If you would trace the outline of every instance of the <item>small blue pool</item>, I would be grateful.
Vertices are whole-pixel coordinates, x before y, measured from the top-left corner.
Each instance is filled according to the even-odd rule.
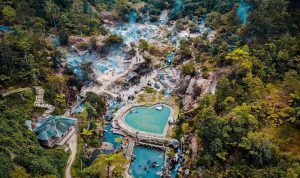
[[[252,6],[250,6],[252,5],[243,1],[245,0],[240,0],[240,5],[237,10],[237,15],[239,16],[240,20],[243,23],[241,24],[246,24],[249,13],[248,11],[250,10]]]
[[[163,92],[164,97],[170,97],[171,96],[171,92],[168,90],[166,88]]]
[[[131,108],[127,113],[125,117],[125,122],[130,126],[135,129],[151,133],[159,134],[163,134],[164,132],[165,127],[167,123],[171,113],[171,109],[169,106],[165,105],[154,105],[156,106],[148,107],[143,107],[145,106]]]
[[[160,178],[160,176],[158,175],[161,171],[164,164],[165,160],[164,152],[153,149],[151,149],[144,147],[136,146],[134,149],[135,160],[131,163],[130,170],[129,170],[131,175],[135,178]]]
[[[170,63],[173,63],[174,61],[175,54],[174,53],[170,53],[167,57],[167,61]]]
[[[116,142],[115,139],[118,138],[124,139],[122,138],[124,137],[118,134],[116,134],[111,131],[112,127],[112,125],[111,124],[107,124],[106,126],[105,124],[104,130],[105,128],[104,138],[104,142],[108,142],[113,144],[114,148],[117,149],[121,148],[121,144],[120,142]]]
[[[98,63],[96,64],[95,65],[96,68],[99,72],[104,73],[108,70],[107,66],[102,63]]]
[[[11,27],[7,26],[0,26],[0,31],[8,31],[12,28]]]

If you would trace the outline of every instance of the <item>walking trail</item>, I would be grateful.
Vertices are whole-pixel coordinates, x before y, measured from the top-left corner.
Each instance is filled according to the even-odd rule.
[[[46,117],[50,116],[50,115],[55,109],[55,107],[51,105],[44,102],[44,94],[45,92],[43,88],[39,86],[35,86],[34,88],[35,88],[37,95],[36,94],[36,99],[34,103],[34,106],[42,108],[46,108],[47,109],[43,114],[38,120],[39,120]]]
[[[66,178],[72,178],[71,172],[71,168],[76,156],[77,148],[77,135],[75,132],[71,137],[68,142],[71,153],[70,157],[69,158],[67,163],[66,170],[65,174]]]

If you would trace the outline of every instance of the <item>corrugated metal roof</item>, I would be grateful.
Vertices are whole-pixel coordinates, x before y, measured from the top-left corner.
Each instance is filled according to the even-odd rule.
[[[77,120],[73,118],[70,118],[62,116],[51,116],[43,121],[42,121],[41,125],[34,129],[34,132],[38,135],[38,139],[46,141],[52,138],[53,137],[61,137],[71,126],[75,124]]]

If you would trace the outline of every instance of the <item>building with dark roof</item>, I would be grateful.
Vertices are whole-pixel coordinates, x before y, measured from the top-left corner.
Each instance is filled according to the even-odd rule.
[[[37,127],[32,130],[36,133],[38,139],[42,145],[49,147],[52,147],[56,145],[62,145],[75,133],[76,129],[76,127],[77,119],[65,117],[63,116],[50,116],[37,124]]]

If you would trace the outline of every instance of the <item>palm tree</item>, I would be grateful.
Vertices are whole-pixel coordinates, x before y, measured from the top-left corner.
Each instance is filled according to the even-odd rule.
[[[120,178],[125,170],[125,168],[126,164],[130,162],[124,157],[125,156],[121,153],[116,153],[118,154],[102,154],[94,161],[90,167],[84,169],[84,172],[89,174],[98,175],[99,177],[103,177],[105,176],[108,178],[114,177],[115,176]],[[110,175],[111,171],[114,174]],[[112,167],[112,171],[111,169]]]
[[[84,138],[86,138],[92,135],[94,133],[92,132],[94,131],[90,130],[84,128],[81,134]]]

